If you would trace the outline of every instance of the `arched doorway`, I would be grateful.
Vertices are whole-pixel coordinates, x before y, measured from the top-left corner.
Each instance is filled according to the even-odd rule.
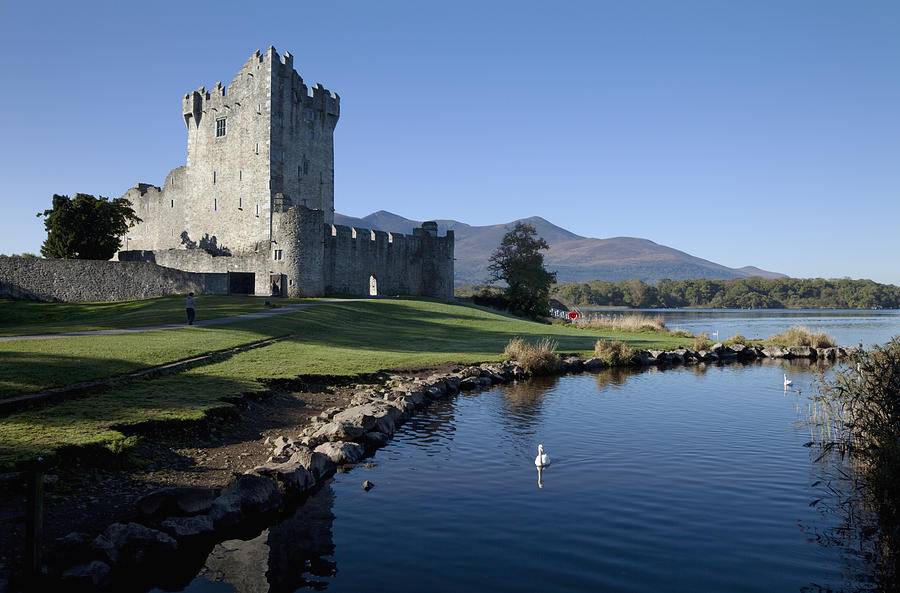
[[[369,296],[378,296],[377,284],[377,280],[375,276],[371,274],[369,281]]]

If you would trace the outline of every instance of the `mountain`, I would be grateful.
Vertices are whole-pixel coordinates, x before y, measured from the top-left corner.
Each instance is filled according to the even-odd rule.
[[[550,249],[545,255],[545,265],[549,271],[557,271],[559,282],[600,280],[615,281],[637,278],[652,284],[664,278],[676,280],[696,278],[725,279],[756,276],[768,278],[786,277],[785,275],[749,266],[741,268],[730,268],[645,239],[628,237],[602,239],[582,237],[555,225],[540,217],[531,217],[520,220],[534,226],[538,234],[548,242]],[[499,244],[503,236],[519,220],[504,224],[485,226],[473,226],[454,220],[437,220],[439,235],[453,229],[455,236],[455,285],[486,282],[488,278],[487,266],[490,255]],[[362,218],[355,218],[335,213],[335,224],[411,235],[413,227],[421,226],[421,222],[408,219],[386,211],[378,211]]]

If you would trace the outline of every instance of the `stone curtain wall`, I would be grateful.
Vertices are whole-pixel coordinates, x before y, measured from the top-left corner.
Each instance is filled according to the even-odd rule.
[[[168,268],[147,262],[125,262],[90,260],[65,260],[13,257],[0,257],[0,299],[79,302],[118,301],[186,293],[192,291],[199,294],[227,294],[227,275],[195,273]]]
[[[404,235],[338,225],[325,225],[325,247],[324,254],[325,292],[335,294],[369,295],[370,277],[375,276],[378,295],[392,296],[397,295],[427,296],[450,300],[453,295],[453,258],[454,236],[453,231],[448,231],[446,237],[438,237],[420,229],[415,229],[414,235]]]

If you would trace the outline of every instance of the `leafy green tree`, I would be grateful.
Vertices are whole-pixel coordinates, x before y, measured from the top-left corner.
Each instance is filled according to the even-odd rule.
[[[556,279],[556,273],[547,271],[544,267],[542,250],[550,249],[548,243],[537,235],[535,228],[530,224],[518,222],[513,229],[505,234],[500,244],[490,257],[488,266],[492,281],[505,281],[507,285],[505,293],[512,310],[534,318],[548,313],[550,288]]]
[[[41,254],[48,258],[109,260],[117,252],[121,245],[121,238],[131,226],[141,221],[135,214],[129,201],[123,198],[113,200],[103,197],[96,198],[92,195],[78,193],[71,199],[65,195],[53,195],[52,208],[39,213],[37,217],[45,217],[44,224],[48,234],[41,248]]]

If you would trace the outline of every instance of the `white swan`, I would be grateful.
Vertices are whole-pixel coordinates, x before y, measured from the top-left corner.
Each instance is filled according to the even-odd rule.
[[[792,380],[788,379],[785,373],[784,376],[784,386],[786,387],[791,385],[792,384]]]
[[[550,465],[550,460],[549,455],[544,453],[542,444],[538,444],[538,454],[535,460],[535,465],[538,467],[545,467]]]

